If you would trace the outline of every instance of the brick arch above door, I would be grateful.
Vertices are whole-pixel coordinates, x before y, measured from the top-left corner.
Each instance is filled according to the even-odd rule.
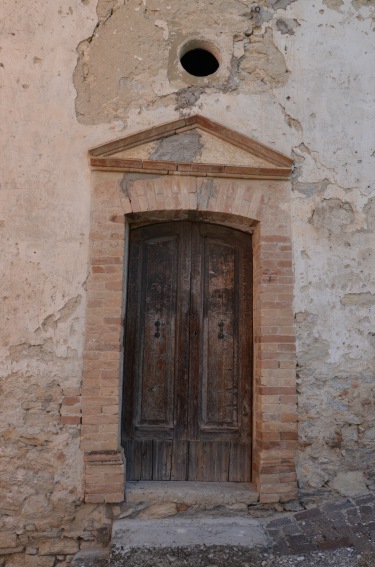
[[[123,329],[122,325],[125,293],[128,231],[130,225],[184,219],[205,221],[233,227],[253,234],[254,349],[253,430],[253,481],[263,502],[287,501],[296,497],[297,489],[294,459],[297,440],[295,357],[295,336],[293,322],[293,280],[290,201],[291,188],[289,179],[260,179],[173,175],[155,172],[97,171],[93,171],[93,186],[91,216],[90,273],[88,289],[82,394],[82,419],[81,444],[85,465],[85,498],[87,502],[121,502],[125,498],[124,459],[120,439]]]

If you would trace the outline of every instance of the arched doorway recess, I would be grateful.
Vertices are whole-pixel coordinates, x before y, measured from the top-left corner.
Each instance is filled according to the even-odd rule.
[[[82,394],[82,436],[81,443],[85,464],[85,497],[87,502],[119,502],[124,500],[125,477],[121,433],[122,393],[124,322],[130,227],[182,220],[181,226],[197,222],[223,225],[252,235],[253,277],[253,391],[252,414],[252,481],[259,492],[262,503],[295,498],[297,491],[294,458],[297,436],[295,364],[295,339],[293,323],[293,279],[291,243],[290,196],[290,175],[292,162],[289,158],[239,134],[201,117],[190,117],[113,142],[91,151],[93,178],[91,248],[90,256],[91,274],[88,283],[87,319]],[[160,334],[160,325],[153,333]]]
[[[130,231],[127,304],[125,312],[123,413],[122,442],[125,451],[128,480],[230,481],[251,482],[252,304],[252,256],[251,235],[220,225],[187,221],[175,221],[143,226]]]

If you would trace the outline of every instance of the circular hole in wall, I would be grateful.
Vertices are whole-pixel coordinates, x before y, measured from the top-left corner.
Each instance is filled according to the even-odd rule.
[[[204,46],[194,46],[194,44],[190,46],[184,46],[188,48],[184,50],[180,58],[180,62],[185,71],[191,75],[198,77],[205,77],[213,74],[219,69],[219,62],[215,55]]]

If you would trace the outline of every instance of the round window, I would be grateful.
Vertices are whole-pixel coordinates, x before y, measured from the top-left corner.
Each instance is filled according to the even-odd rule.
[[[191,75],[198,77],[205,77],[213,74],[219,69],[219,62],[213,53],[201,47],[190,49],[183,54],[180,59],[180,62],[185,71]]]

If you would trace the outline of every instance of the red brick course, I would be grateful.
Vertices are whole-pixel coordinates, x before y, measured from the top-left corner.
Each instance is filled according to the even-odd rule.
[[[122,318],[126,243],[126,224],[134,222],[156,222],[188,218],[194,213],[197,219],[222,224],[253,232],[254,289],[254,371],[253,375],[254,421],[253,481],[258,489],[262,502],[284,501],[295,497],[297,489],[294,461],[294,454],[297,444],[296,386],[295,373],[295,338],[293,322],[293,274],[291,252],[290,181],[280,181],[190,177],[162,175],[130,182],[125,193],[121,187],[123,173],[95,171],[92,203],[91,271],[88,283],[87,326],[81,399],[71,392],[64,400],[61,420],[66,423],[79,418],[78,411],[82,413],[81,446],[85,454],[85,493],[87,502],[115,502],[124,500],[124,460],[119,437],[121,413]]]

